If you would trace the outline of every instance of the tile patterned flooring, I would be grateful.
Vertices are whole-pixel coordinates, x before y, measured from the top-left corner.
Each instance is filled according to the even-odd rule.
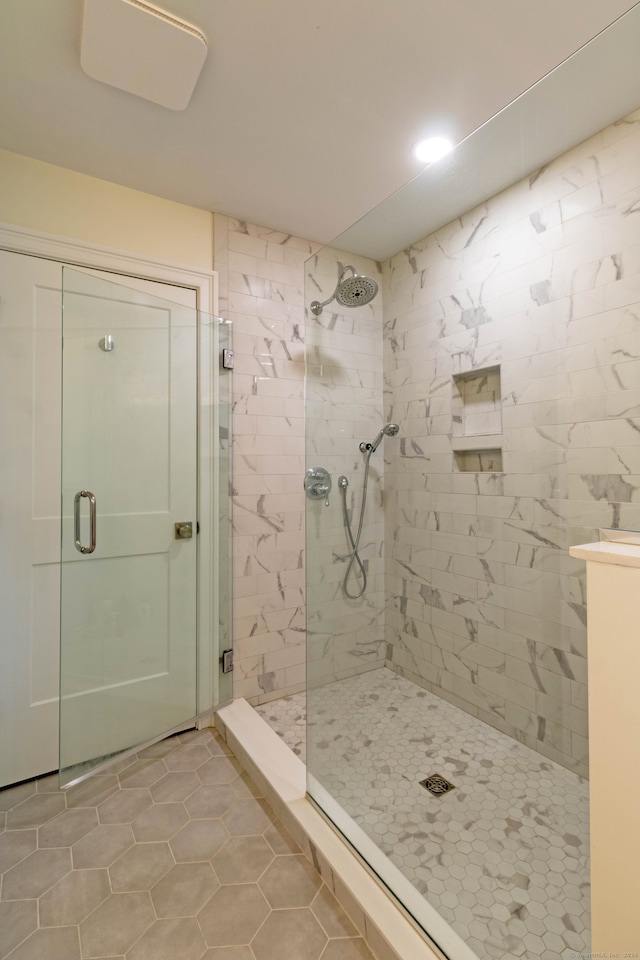
[[[566,960],[589,951],[588,783],[583,779],[386,668],[329,684],[311,693],[313,720],[309,727],[310,744],[306,744],[304,693],[265,704],[256,709],[304,761],[308,750],[314,775],[482,960]],[[455,790],[438,799],[429,795],[417,781],[437,772],[455,784]]]
[[[278,821],[215,730],[187,732],[158,743],[66,792],[59,791],[55,775],[0,790],[0,958],[6,960],[83,960],[97,957],[112,960],[373,960],[372,954],[319,876]]]

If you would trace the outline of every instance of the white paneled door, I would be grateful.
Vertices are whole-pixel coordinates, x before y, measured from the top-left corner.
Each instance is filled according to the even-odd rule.
[[[17,254],[0,253],[0,630],[0,784],[13,783],[61,767],[65,781],[87,772],[95,763],[156,736],[194,716],[196,709],[197,319],[192,291],[164,287],[177,299],[192,299],[190,307],[65,267],[62,295],[62,264]],[[192,538],[177,536],[176,525],[192,523]]]

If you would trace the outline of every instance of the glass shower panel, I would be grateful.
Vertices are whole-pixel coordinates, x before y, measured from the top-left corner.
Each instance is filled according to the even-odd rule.
[[[201,485],[211,482],[212,527],[213,535],[210,542],[210,576],[206,577],[211,583],[211,632],[213,643],[199,643],[199,676],[211,673],[213,697],[205,691],[198,697],[198,714],[212,707],[218,707],[231,700],[233,695],[233,674],[224,655],[233,649],[232,622],[232,595],[231,454],[232,420],[231,374],[224,364],[224,360],[232,351],[232,322],[218,317],[201,316],[201,384],[209,384],[209,389],[202,390],[200,434]],[[214,655],[209,671],[204,670],[204,655],[210,651]],[[200,501],[202,510],[205,498],[201,492]]]
[[[398,435],[385,436],[371,455],[367,450],[387,422],[397,419],[389,402],[391,386],[398,381],[384,371],[384,357],[383,291],[368,305],[351,308],[331,302],[318,314],[308,308],[305,340],[306,358],[305,405],[307,475],[321,467],[328,471],[331,487],[327,496],[306,498],[307,670],[306,764],[308,793],[441,947],[451,947],[458,960],[470,960],[473,956],[395,863],[389,847],[397,840],[394,813],[407,798],[407,760],[402,741],[416,739],[411,732],[411,718],[403,716],[407,698],[395,684],[388,621],[398,612],[414,610],[413,596],[388,601],[400,581],[385,572],[390,558],[406,559],[393,546],[390,512],[393,497],[391,481],[398,473],[398,464],[417,450],[406,439],[406,417]],[[374,278],[382,289],[384,265],[330,246],[306,262],[306,303],[329,299],[345,263],[353,264],[358,272]],[[357,559],[350,563],[355,550],[344,516],[355,540],[362,515],[362,528]],[[424,531],[416,531],[416,541],[425,539]],[[405,795],[397,796],[397,779]],[[415,475],[415,465],[409,465],[408,474]]]
[[[220,320],[199,314],[191,308],[65,268],[63,290],[62,500],[60,730],[60,777],[63,784],[80,778],[99,765],[186,722],[228,697],[228,678],[221,675],[217,642],[228,625],[228,571],[227,546],[218,544],[217,531],[228,537],[228,401],[224,396],[228,384],[218,372],[217,350],[229,334]],[[206,572],[206,601],[198,605],[198,570]],[[198,491],[199,433],[201,453],[209,459]],[[209,536],[198,538],[199,501]],[[198,638],[198,614],[203,635]]]

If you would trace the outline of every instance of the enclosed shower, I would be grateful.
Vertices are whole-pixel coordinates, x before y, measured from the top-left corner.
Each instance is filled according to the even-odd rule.
[[[307,322],[307,463],[328,473],[324,499],[307,498],[307,711],[306,756],[308,792],[446,953],[456,960],[545,956],[545,935],[560,958],[567,949],[588,949],[588,820],[585,587],[582,563],[568,556],[569,544],[597,539],[594,528],[633,521],[637,506],[585,494],[618,480],[575,476],[573,462],[592,456],[574,392],[581,378],[574,339],[604,336],[588,321],[561,319],[551,292],[544,298],[527,282],[513,315],[501,316],[504,287],[496,271],[481,306],[466,306],[468,264],[486,281],[494,269],[496,253],[527,276],[527,257],[500,247],[511,231],[488,204],[465,220],[383,261],[377,275],[381,296],[356,310],[328,307]],[[313,278],[328,276],[345,252],[328,248],[307,264]],[[513,193],[514,215],[522,222],[541,201],[528,193],[525,206]],[[356,268],[368,276],[377,265],[363,258]],[[564,167],[547,170],[540,191]],[[629,351],[640,357],[640,341]]]
[[[439,947],[452,960],[547,960],[590,951],[588,809],[587,639],[584,563],[569,556],[570,545],[597,540],[599,527],[640,528],[637,500],[640,327],[630,276],[638,276],[629,217],[640,190],[637,172],[638,103],[616,101],[602,127],[577,126],[574,139],[547,157],[533,139],[521,155],[520,130],[541,116],[553,96],[562,103],[563,78],[576,86],[580,60],[550,76],[513,107],[514,164],[501,182],[488,170],[481,197],[475,169],[492,146],[489,123],[451,154],[306,262],[306,467],[323,473],[322,496],[306,498],[307,626],[306,736],[295,745],[307,764],[307,792]],[[355,306],[342,289],[358,279],[367,290]],[[394,240],[403,220],[412,239],[401,245]],[[510,128],[506,114],[493,130],[502,138]]]

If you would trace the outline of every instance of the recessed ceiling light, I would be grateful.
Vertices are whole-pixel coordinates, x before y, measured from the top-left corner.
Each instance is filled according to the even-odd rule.
[[[438,160],[444,156],[452,150],[454,145],[450,140],[442,137],[430,137],[417,142],[413,150],[415,157],[421,162],[429,164]]]

